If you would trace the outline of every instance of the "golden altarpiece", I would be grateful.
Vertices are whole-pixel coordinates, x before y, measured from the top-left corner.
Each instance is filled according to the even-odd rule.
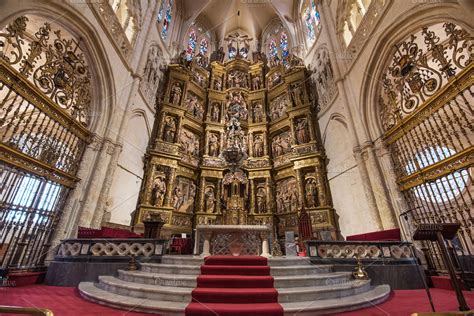
[[[325,164],[326,160],[320,139],[310,91],[307,85],[308,73],[301,60],[295,56],[291,56],[286,66],[280,64],[268,69],[261,58],[252,63],[239,57],[226,62],[213,61],[206,69],[196,60],[190,63],[184,60],[168,66],[165,86],[158,102],[154,132],[146,158],[144,179],[137,209],[132,217],[135,230],[142,230],[144,217],[159,214],[164,221],[162,236],[168,236],[174,233],[191,233],[194,226],[203,224],[260,225],[274,225],[281,237],[288,230],[298,232],[298,213],[304,208],[310,216],[314,235],[320,230],[331,231],[331,236],[336,239],[338,229],[330,195]]]

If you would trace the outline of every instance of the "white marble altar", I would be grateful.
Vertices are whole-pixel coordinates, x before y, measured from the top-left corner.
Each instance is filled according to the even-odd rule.
[[[257,225],[197,225],[194,252],[195,255],[200,255],[203,257],[211,255],[260,255],[264,257],[270,257],[268,239],[271,230],[269,226]],[[203,249],[200,254],[200,244],[203,240]]]

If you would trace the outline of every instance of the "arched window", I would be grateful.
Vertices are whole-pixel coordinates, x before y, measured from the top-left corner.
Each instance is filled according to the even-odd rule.
[[[209,32],[205,31],[205,28],[198,22],[194,22],[189,29],[187,33],[186,44],[186,60],[191,61],[196,55],[200,54],[207,58],[209,53],[209,47],[211,40],[211,36]]]
[[[138,32],[138,25],[137,16],[132,15],[131,12],[139,12],[141,8],[135,8],[138,10],[132,10],[132,8],[129,8],[129,3],[125,0],[113,0],[111,7],[115,13],[124,31],[129,42],[133,44],[133,43]]]
[[[316,5],[315,0],[306,0],[302,8],[302,17],[306,33],[307,40],[310,45],[315,41],[321,29],[320,13],[319,12]]]
[[[279,22],[270,27],[264,32],[265,46],[266,53],[270,58],[270,62],[282,61],[285,65],[290,52],[289,47],[290,43],[289,42],[288,33],[284,27],[283,27],[282,23],[278,21]]]
[[[158,14],[157,19],[158,26],[161,28],[160,32],[162,39],[166,39],[169,32],[171,21],[172,23],[172,18],[174,1],[172,0],[162,0]]]
[[[186,51],[186,58],[188,61],[192,60],[196,46],[196,35],[193,29],[191,31],[188,38],[188,45]]]
[[[346,47],[348,47],[368,10],[372,0],[349,0],[344,2],[343,2],[340,8],[337,9],[341,12],[338,12],[338,31]]]

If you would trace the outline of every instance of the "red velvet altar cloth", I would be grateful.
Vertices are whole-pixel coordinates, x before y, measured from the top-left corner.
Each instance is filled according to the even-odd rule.
[[[401,238],[400,229],[396,228],[398,229],[392,229],[362,234],[347,236],[346,239],[348,241],[401,241]]]

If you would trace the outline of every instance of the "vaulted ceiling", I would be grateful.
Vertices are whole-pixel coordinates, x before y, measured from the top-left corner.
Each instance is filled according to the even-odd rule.
[[[248,33],[252,38],[256,39],[260,38],[262,32],[271,20],[277,17],[288,26],[293,20],[294,7],[300,1],[296,0],[195,0],[191,1],[182,1],[183,17],[185,21],[185,25],[189,27],[194,20],[207,21],[208,30],[215,32],[218,40],[222,40],[226,34],[235,30],[240,29]]]

